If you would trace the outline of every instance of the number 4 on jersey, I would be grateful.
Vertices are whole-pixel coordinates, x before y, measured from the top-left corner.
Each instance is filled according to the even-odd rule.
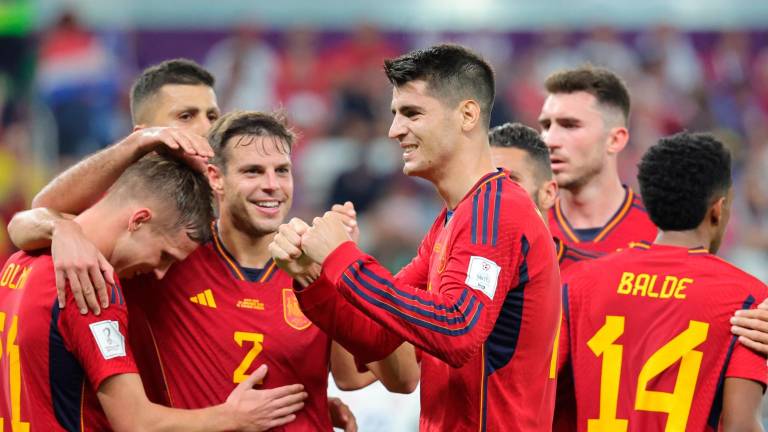
[[[687,329],[656,351],[644,364],[638,377],[635,410],[668,413],[665,432],[685,430],[687,423],[703,354],[695,349],[707,339],[709,324],[697,321],[690,321]],[[588,420],[588,432],[627,432],[629,420],[616,418],[623,351],[623,346],[614,342],[624,333],[625,323],[625,316],[606,316],[605,323],[587,343],[594,355],[602,358],[600,393],[599,418]],[[674,389],[671,393],[647,390],[649,382],[679,361],[680,365]]]

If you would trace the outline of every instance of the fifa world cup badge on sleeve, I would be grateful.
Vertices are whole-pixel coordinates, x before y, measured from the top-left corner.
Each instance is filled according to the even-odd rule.
[[[291,288],[282,289],[282,293],[284,317],[285,322],[292,327],[298,330],[303,330],[309,327],[312,323],[302,312],[295,294]]]
[[[102,355],[106,360],[113,358],[126,356],[125,338],[120,331],[118,321],[107,320],[90,324],[89,326]]]
[[[495,262],[483,257],[477,256],[471,256],[468,267],[467,276],[465,283],[470,287],[481,292],[492,300],[494,296],[497,287],[498,279],[500,272],[500,268]]]

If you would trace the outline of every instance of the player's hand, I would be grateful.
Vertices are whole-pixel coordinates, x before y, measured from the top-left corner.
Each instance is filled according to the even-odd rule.
[[[310,227],[302,220],[298,218],[292,218],[288,223],[280,226],[277,233],[268,248],[277,266],[285,271],[294,278],[298,278],[306,275],[310,273],[317,273],[315,263],[305,255],[301,249],[301,237]]]
[[[342,221],[347,228],[347,230],[352,240],[357,243],[359,239],[360,233],[356,218],[356,212],[353,203],[347,200],[344,204],[334,204],[331,209],[331,211],[336,213],[340,216]]]
[[[56,223],[52,234],[51,251],[54,268],[59,307],[63,308],[66,303],[66,284],[67,280],[80,313],[87,314],[89,307],[95,315],[100,315],[101,307],[107,308],[109,304],[109,297],[107,291],[107,284],[115,284],[113,276],[114,271],[112,266],[95,246],[86,238],[78,224],[70,220],[61,220]]]
[[[197,171],[204,173],[208,159],[215,155],[206,138],[193,132],[178,128],[170,127],[152,127],[138,129],[131,134],[125,141],[134,146],[140,156],[153,151],[166,155],[179,158]]]
[[[352,240],[342,220],[342,216],[335,212],[329,210],[322,218],[318,217],[314,218],[312,227],[303,234],[301,238],[301,249],[315,262],[322,265],[328,255],[343,243]]]
[[[747,347],[768,356],[768,298],[754,309],[736,311],[735,315],[731,319],[732,328],[731,329],[732,333],[739,336],[738,341]]]
[[[328,404],[333,427],[342,429],[346,432],[357,432],[357,425],[355,417],[349,407],[338,398],[332,397],[328,397]]]
[[[266,390],[257,390],[252,387],[265,378],[267,371],[267,365],[261,365],[256,371],[234,389],[228,397],[224,405],[229,409],[240,431],[259,432],[283,425],[292,421],[297,417],[294,413],[303,408],[307,393],[303,391],[303,386],[299,384],[290,385]]]

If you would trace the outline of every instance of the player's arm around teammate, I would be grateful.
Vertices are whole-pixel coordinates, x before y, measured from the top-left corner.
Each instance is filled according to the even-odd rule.
[[[138,374],[122,374],[113,376],[105,380],[98,389],[98,399],[115,431],[169,431],[182,430],[190,432],[197,431],[203,432],[236,430],[245,431],[264,431],[287,423],[295,419],[294,413],[303,407],[303,401],[307,395],[300,384],[267,390],[253,390],[253,386],[266,375],[267,369],[263,364],[249,378],[238,385],[222,405],[196,410],[181,410],[169,408],[149,402],[145,394]]]
[[[199,169],[205,158],[212,156],[212,151],[205,138],[189,131],[171,127],[157,127],[137,130],[116,144],[87,158],[59,175],[36,196],[32,203],[33,209],[18,213],[13,217],[8,226],[9,238],[21,250],[32,250],[51,246],[55,265],[57,286],[60,296],[60,306],[64,304],[63,296],[65,281],[69,281],[77,306],[84,315],[89,308],[98,315],[101,307],[108,307],[109,301],[106,282],[114,284],[112,277],[113,270],[105,258],[84,237],[81,230],[66,213],[78,214],[98,201],[126,168],[146,154],[153,151],[172,152]]]

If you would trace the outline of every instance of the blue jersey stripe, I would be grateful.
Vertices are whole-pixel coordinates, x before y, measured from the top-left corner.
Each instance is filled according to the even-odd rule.
[[[71,432],[80,431],[82,387],[86,376],[81,366],[72,354],[66,349],[63,338],[58,328],[58,323],[60,316],[60,310],[56,302],[52,309],[52,314],[49,332],[49,381],[54,413],[59,424],[66,430]]]
[[[489,183],[485,185],[485,191],[483,201],[483,229],[482,244],[486,245],[488,243],[489,225],[489,214],[490,200],[491,184]]]
[[[478,209],[478,204],[480,193],[479,188],[475,193],[473,199],[472,221],[471,226],[471,240],[472,244],[477,244],[477,233],[478,213],[479,207]]]
[[[497,187],[495,199],[493,221],[492,246],[495,247],[497,242],[498,232],[498,227],[500,216],[500,210],[502,191],[503,181],[502,177],[496,180]]]
[[[370,296],[361,289],[348,277],[345,275],[341,278],[353,291],[370,304],[383,309],[411,323],[430,330],[443,334],[451,336],[460,336],[470,331],[478,321],[484,306],[480,303],[474,316],[468,326],[455,330],[442,327],[436,325],[410,316],[406,314],[394,307]]]

